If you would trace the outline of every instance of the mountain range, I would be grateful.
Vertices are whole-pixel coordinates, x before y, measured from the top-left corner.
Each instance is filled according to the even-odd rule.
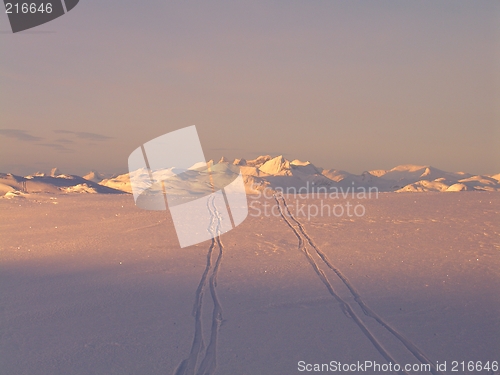
[[[377,188],[381,192],[433,192],[482,191],[500,191],[500,174],[492,175],[477,175],[461,172],[447,172],[430,166],[408,165],[400,165],[389,170],[376,170],[366,171],[359,175],[336,169],[326,169],[318,167],[308,161],[288,160],[282,156],[273,157],[266,155],[252,160],[239,159],[229,160],[223,157],[217,163],[208,161],[213,164],[224,164],[238,166],[242,174],[248,193],[255,193],[266,188],[288,190],[306,189],[310,191],[317,189]],[[93,171],[82,177],[74,175],[61,174],[55,167],[49,175],[38,173],[23,177],[10,174],[0,173],[0,195],[8,198],[23,196],[34,193],[85,193],[116,194],[132,192],[129,174],[109,176]]]

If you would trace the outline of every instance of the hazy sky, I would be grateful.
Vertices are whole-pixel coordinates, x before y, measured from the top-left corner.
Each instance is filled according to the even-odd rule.
[[[0,171],[24,174],[57,166],[62,172],[81,174],[91,169],[109,172],[126,172],[128,155],[144,142],[175,129],[196,124],[207,159],[224,156],[252,158],[260,154],[284,154],[287,158],[309,160],[320,167],[344,169],[356,173],[371,169],[388,169],[406,163],[430,165],[446,170],[479,173],[500,173],[500,1],[471,1],[270,1],[182,2],[122,0],[81,0],[77,7],[63,17],[28,31],[12,35],[5,13],[0,14]]]

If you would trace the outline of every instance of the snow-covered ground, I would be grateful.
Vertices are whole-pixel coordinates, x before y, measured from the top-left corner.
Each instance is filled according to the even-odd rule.
[[[446,363],[446,371],[432,370],[434,374],[472,373],[491,374],[499,371],[467,371],[468,361],[491,363],[500,360],[500,194],[495,192],[465,192],[445,194],[428,192],[424,194],[381,193],[377,199],[351,200],[351,205],[363,204],[364,216],[303,215],[322,205],[347,204],[345,200],[297,199],[290,196],[257,200],[250,197],[250,216],[240,226],[217,239],[180,250],[169,213],[136,209],[131,195],[59,195],[32,194],[27,198],[0,199],[0,373],[5,375],[140,374],[212,374],[235,375],[319,373],[303,371],[307,364],[329,364],[332,360],[347,364],[368,361],[405,364]],[[452,361],[457,361],[459,371],[452,372]],[[466,371],[461,371],[461,362],[465,361]],[[373,374],[394,372],[366,371]],[[407,371],[414,375],[425,371]]]

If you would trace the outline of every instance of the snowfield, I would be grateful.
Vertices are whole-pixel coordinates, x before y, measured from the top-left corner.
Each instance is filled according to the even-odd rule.
[[[249,217],[238,227],[214,240],[180,250],[169,213],[137,209],[130,194],[31,194],[0,200],[0,373],[6,375],[155,374],[195,374],[248,375],[326,373],[333,371],[307,372],[317,364],[350,364],[368,361],[380,364],[429,365],[430,371],[400,371],[409,374],[500,373],[490,367],[500,361],[500,194],[496,192],[472,192],[409,194],[380,193],[377,198],[348,201],[364,207],[364,216],[304,215],[297,208],[348,203],[343,198],[329,202],[316,198],[302,199],[291,196],[263,198],[249,197]],[[461,361],[490,366],[489,371],[461,371]],[[218,233],[217,207],[212,207],[213,220],[209,230]],[[266,216],[254,209],[266,205],[271,209]],[[370,370],[365,373],[396,373]],[[455,360],[459,372],[452,371]]]

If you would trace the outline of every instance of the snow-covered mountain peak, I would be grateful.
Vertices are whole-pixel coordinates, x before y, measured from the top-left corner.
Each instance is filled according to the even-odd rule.
[[[291,175],[291,171],[290,162],[281,155],[265,162],[259,169],[260,171],[265,173],[268,175],[278,176]]]
[[[461,172],[447,172],[434,167],[410,164],[400,165],[388,170],[383,169],[366,171],[359,175],[336,169],[325,169],[317,167],[309,161],[289,160],[282,155],[277,156],[263,155],[252,160],[238,159],[231,161],[223,157],[218,162],[238,166],[249,194],[265,188],[278,189],[313,187],[323,186],[334,189],[361,188],[375,187],[382,192],[468,191],[500,191],[500,174],[490,175],[477,175]],[[52,177],[40,172],[24,177],[7,174],[0,174],[0,197],[9,192],[34,193],[38,192],[59,193],[82,192],[101,193],[132,192],[130,179],[137,180],[144,180],[146,185],[152,176],[155,180],[163,180],[176,174],[175,168],[151,171],[143,168],[126,174],[105,178],[104,174],[92,171],[83,178],[73,175],[58,174],[58,171],[52,171]],[[213,160],[206,163],[213,166]]]

